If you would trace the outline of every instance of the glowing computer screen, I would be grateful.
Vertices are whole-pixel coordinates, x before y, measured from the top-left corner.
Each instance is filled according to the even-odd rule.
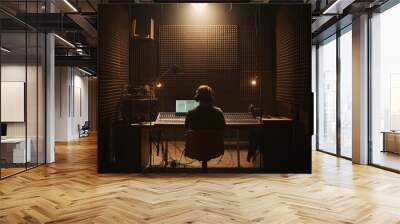
[[[176,100],[176,113],[187,113],[189,110],[193,109],[198,106],[198,102],[197,102],[194,100]]]

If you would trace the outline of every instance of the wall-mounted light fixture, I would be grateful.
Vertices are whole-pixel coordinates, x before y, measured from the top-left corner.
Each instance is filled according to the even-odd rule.
[[[191,3],[192,7],[197,11],[204,11],[208,4],[209,3]]]
[[[60,36],[56,34],[54,34],[55,37],[60,40],[64,43],[72,48],[76,48],[76,46],[67,40]]]
[[[9,53],[11,52],[12,51],[4,47],[1,47],[1,51],[8,53]]]
[[[252,79],[251,78],[250,83],[252,86],[256,86],[257,84],[257,79],[255,78],[256,79]]]
[[[162,88],[162,86],[163,86],[161,82],[157,82],[155,86],[158,88]]]
[[[250,85],[254,88],[258,88],[259,92],[258,93],[258,99],[259,97],[258,101],[260,110],[262,110],[262,84],[261,77],[257,75],[257,76],[253,77],[255,78],[250,79]]]

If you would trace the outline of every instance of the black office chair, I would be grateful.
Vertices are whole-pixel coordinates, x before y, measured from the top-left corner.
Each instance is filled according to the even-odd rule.
[[[89,121],[85,121],[84,125],[80,127],[80,125],[78,125],[79,133],[79,138],[81,137],[85,137],[89,136],[89,132],[90,128]]]
[[[202,168],[203,172],[207,172],[207,162],[212,159],[220,156],[224,154],[224,136],[222,130],[187,130],[186,135],[185,156],[200,161],[202,164]]]

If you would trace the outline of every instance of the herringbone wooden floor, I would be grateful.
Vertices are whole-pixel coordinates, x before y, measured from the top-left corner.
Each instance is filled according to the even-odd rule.
[[[348,161],[317,152],[313,153],[313,175],[217,174],[163,175],[151,174],[141,175],[113,174],[101,175],[96,173],[96,143],[94,138],[85,138],[84,140],[57,145],[57,163],[40,167],[10,178],[0,181],[0,223],[374,223],[400,223],[400,175],[375,168],[366,166],[353,165]]]

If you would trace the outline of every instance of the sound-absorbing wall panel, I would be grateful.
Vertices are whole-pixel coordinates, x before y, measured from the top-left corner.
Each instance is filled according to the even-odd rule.
[[[291,147],[284,149],[287,156],[290,155],[285,162],[286,166],[279,167],[270,170],[274,172],[309,173],[312,171],[311,163],[312,155],[311,143],[313,115],[311,91],[311,9],[309,5],[298,5],[296,6],[280,6],[277,11],[276,22],[276,90],[277,111],[280,115],[284,115],[293,118],[292,137],[292,143]]]
[[[158,70],[157,57],[158,57],[157,42],[150,40],[132,39],[131,42],[131,74],[133,82],[133,85],[138,86],[151,83],[152,81],[156,79]]]
[[[98,139],[98,168],[99,172],[105,172],[112,169],[111,163],[112,157],[110,142],[110,132],[112,122],[115,121],[122,89],[129,83],[129,8],[125,6],[115,5],[99,5],[98,20],[98,43],[99,47],[98,54]]]
[[[260,105],[266,114],[274,113],[275,85],[275,19],[274,14],[270,8],[263,8],[259,16],[260,23],[258,25],[242,26],[241,25],[239,34],[240,38],[241,71],[240,74],[240,96],[242,108],[246,108],[250,104]],[[256,80],[257,84],[255,85],[251,85],[251,80]],[[261,102],[260,99],[260,93],[261,95]]]
[[[280,7],[277,14],[276,35],[276,50],[277,48],[276,58],[277,62],[276,67],[277,78],[276,79],[276,100],[282,102],[296,104],[302,104],[306,103],[307,99],[310,95],[311,89],[311,22],[311,11],[309,5],[299,5],[295,7]]]
[[[259,95],[259,91],[260,85],[254,86],[250,85],[250,80],[254,80],[262,77],[260,70],[260,66],[262,62],[261,57],[256,57],[260,55],[261,50],[259,45],[260,43],[261,35],[258,35],[255,27],[243,27],[240,29],[241,47],[241,70],[240,93],[240,97],[251,98],[257,98]]]
[[[166,74],[162,79],[165,84],[160,91],[160,109],[168,111],[174,110],[174,101],[178,98],[192,98],[198,85],[203,84],[207,84],[214,88],[216,100],[216,104],[221,107],[226,111],[235,111],[235,107],[237,103],[239,84],[238,36],[238,32],[237,25],[160,25],[159,38],[159,67],[160,74]],[[171,65],[177,65],[183,68],[183,72],[178,74],[168,73],[167,72]]]
[[[171,65],[178,65],[183,67],[185,75],[177,77],[173,74],[167,74],[165,77],[166,80],[199,79],[207,79],[207,71],[212,70],[238,70],[238,50],[237,25],[160,25],[160,31],[159,43],[160,71],[161,74],[165,73]]]

